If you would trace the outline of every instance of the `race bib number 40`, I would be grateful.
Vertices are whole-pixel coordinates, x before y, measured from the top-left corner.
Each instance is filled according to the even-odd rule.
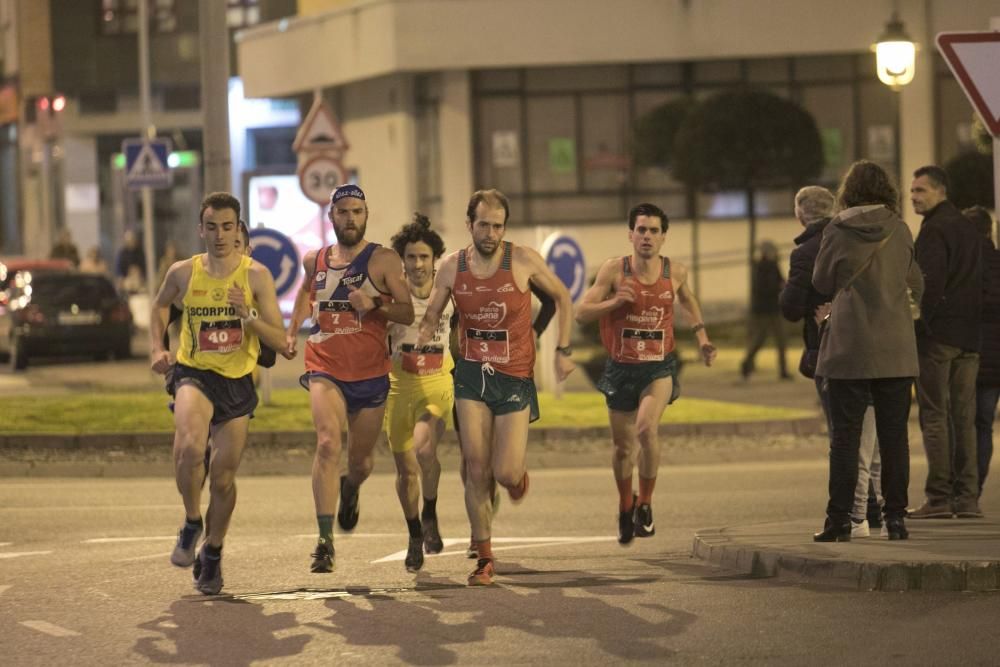
[[[404,344],[401,349],[401,364],[404,371],[421,376],[439,373],[443,369],[444,348],[440,346],[433,346],[415,347],[410,344]]]
[[[626,328],[622,329],[621,350],[622,359],[632,361],[662,361],[664,357],[664,330],[660,329],[655,330],[643,329]]]
[[[241,346],[243,339],[243,330],[241,321],[237,319],[232,320],[210,321],[201,321],[198,333],[198,348],[199,352],[218,353],[228,353],[238,350]]]
[[[510,359],[509,354],[508,331],[504,329],[495,329],[483,330],[470,328],[466,330],[466,342],[465,359],[472,362],[509,363]]]
[[[317,322],[321,332],[331,334],[341,334],[357,332],[361,329],[357,314],[353,309],[349,301],[331,301],[320,301],[318,305]]]

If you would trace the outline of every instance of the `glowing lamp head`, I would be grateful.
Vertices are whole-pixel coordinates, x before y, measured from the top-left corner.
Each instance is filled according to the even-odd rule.
[[[876,54],[876,67],[879,80],[891,88],[896,90],[912,81],[915,73],[915,58],[916,46],[905,31],[902,23],[895,13],[874,47]]]

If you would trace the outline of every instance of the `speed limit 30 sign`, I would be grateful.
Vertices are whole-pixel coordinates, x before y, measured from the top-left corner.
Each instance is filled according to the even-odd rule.
[[[318,204],[323,205],[329,202],[330,194],[336,187],[345,182],[344,175],[344,169],[340,161],[331,153],[320,153],[305,160],[297,170],[302,191],[307,198]]]

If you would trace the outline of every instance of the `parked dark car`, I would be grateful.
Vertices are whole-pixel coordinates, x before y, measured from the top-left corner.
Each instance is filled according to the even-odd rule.
[[[0,305],[4,305],[8,296],[7,289],[17,274],[22,271],[55,270],[64,270],[69,271],[74,269],[73,264],[67,259],[33,259],[21,257],[2,257],[0,261]]]
[[[133,321],[127,300],[117,292],[109,278],[100,275],[66,271],[40,269],[19,271],[10,282],[5,294],[5,303],[0,306],[0,355],[8,358],[13,370],[24,370],[32,356],[87,356],[130,358]]]

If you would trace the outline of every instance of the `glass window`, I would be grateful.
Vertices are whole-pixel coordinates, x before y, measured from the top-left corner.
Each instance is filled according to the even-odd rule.
[[[548,97],[527,98],[527,130],[529,191],[543,193],[577,191],[578,162],[577,129],[574,98],[570,96]]]
[[[475,85],[478,91],[484,92],[509,91],[515,91],[520,88],[521,80],[520,70],[514,69],[499,69],[497,70],[486,70],[478,72],[475,77]]]
[[[795,79],[799,81],[827,81],[841,79],[854,79],[854,57],[849,55],[840,56],[812,56],[795,58],[793,63]]]
[[[678,86],[683,84],[683,66],[679,63],[656,63],[635,66],[632,71],[632,83],[637,86]]]
[[[671,177],[669,170],[661,166],[647,166],[633,165],[633,179],[634,187],[640,190],[683,189],[683,185]],[[634,117],[638,119],[658,107],[682,96],[680,92],[643,91],[634,94],[633,99]]]
[[[858,85],[860,100],[861,138],[860,156],[879,164],[890,174],[898,178],[898,120],[899,95],[873,77],[862,80]]]
[[[626,98],[624,94],[612,94],[610,95],[591,95],[583,96],[581,102],[581,119],[583,142],[582,150],[583,186],[585,191],[616,189],[621,188],[625,182],[629,166],[629,148],[627,144],[628,123],[627,119]]]
[[[259,0],[227,0],[227,25],[231,28],[241,28],[257,24],[260,18]]]
[[[477,148],[479,181],[491,187],[497,188],[509,195],[523,192],[523,157],[524,149],[522,145],[521,100],[517,97],[487,97],[479,99],[478,108],[478,117]]]
[[[106,35],[123,34],[133,34],[138,32],[138,0],[101,0],[100,29],[101,33]],[[153,32],[168,33],[177,31],[178,23],[176,9],[176,0],[144,0],[147,4],[150,20],[150,27]]]
[[[531,92],[535,91],[542,92],[600,90],[606,90],[610,88],[623,89],[627,86],[627,66],[613,66],[534,68],[525,71],[525,90]]]
[[[698,62],[694,63],[694,79],[696,84],[711,83],[739,83],[742,79],[742,67],[740,61],[736,60],[728,60],[724,61],[712,61]]]
[[[530,201],[530,215],[533,222],[539,224],[550,222],[597,222],[617,219],[623,216],[623,211],[627,211],[627,203],[620,195],[590,196],[533,196]]]
[[[747,61],[747,72],[748,80],[752,83],[784,83],[788,81],[790,70],[790,60],[783,58],[776,58],[774,59],[755,59]]]
[[[853,111],[855,104],[853,88],[850,84],[834,84],[832,85],[813,85],[802,88],[800,100],[801,104],[813,115],[823,143],[824,155],[824,167],[819,181],[825,185],[836,184],[848,166],[856,159],[855,146],[855,116]]]
[[[936,149],[938,164],[944,164],[961,153],[973,148],[972,123],[975,112],[964,92],[949,71],[947,75],[938,77],[936,95],[938,102],[937,126],[936,131],[938,142]]]

